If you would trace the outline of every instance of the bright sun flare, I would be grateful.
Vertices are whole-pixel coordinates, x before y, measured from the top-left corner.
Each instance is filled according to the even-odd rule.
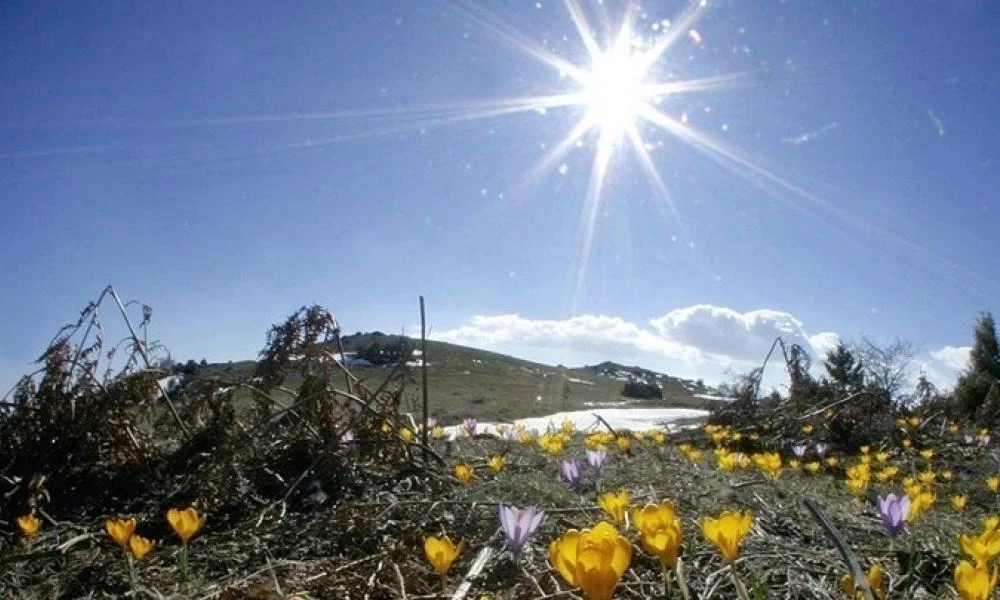
[[[643,84],[648,68],[644,66],[640,56],[633,54],[630,32],[626,26],[622,31],[615,45],[610,49],[594,57],[591,69],[587,76],[585,96],[588,109],[587,120],[593,122],[603,135],[616,139],[622,134],[633,127],[638,119],[647,98],[647,94]]]

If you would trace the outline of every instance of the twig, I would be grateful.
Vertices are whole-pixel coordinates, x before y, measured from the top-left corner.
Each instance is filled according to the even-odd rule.
[[[867,600],[875,600],[868,582],[867,577],[861,568],[854,554],[840,532],[818,506],[809,497],[802,500],[807,509],[820,526],[824,529],[839,551],[851,574],[856,589],[860,589]]]
[[[334,389],[330,391],[334,394],[342,396],[353,401],[361,406],[373,415],[378,416],[382,416],[365,401],[356,395],[343,391]],[[440,465],[447,465],[446,461],[436,452],[430,447],[418,442],[411,442],[412,444],[420,446],[422,448],[426,449],[430,456],[433,456]]]
[[[145,344],[140,340],[133,327],[126,311],[119,297],[113,287],[109,285],[106,290],[116,303],[119,309],[123,319],[147,368],[151,368],[152,366],[145,348]],[[190,434],[165,388],[158,379],[156,383],[161,394],[185,438],[190,438]]]
[[[602,417],[596,413],[591,414],[600,421],[609,431],[612,434],[617,438],[618,434],[614,428]]]
[[[401,596],[403,600],[407,600],[408,596],[407,595],[405,584],[405,580],[397,563],[393,562],[393,567],[396,573],[399,583]]]
[[[424,297],[421,295],[419,299],[420,305],[421,331],[421,363],[422,385],[422,432],[421,440],[423,447],[423,456],[425,464],[429,458],[428,451],[429,447],[428,428],[429,419],[428,396],[427,362],[426,345],[426,329]]]
[[[320,457],[316,457],[312,462],[286,490],[283,496],[280,500],[276,500],[267,505],[262,511],[259,516],[256,525],[258,527],[262,524],[266,514],[279,504],[285,504],[298,485],[305,479],[308,474],[318,463]]]
[[[492,556],[495,551],[490,547],[486,545],[479,553],[476,559],[469,570],[464,577],[462,582],[458,587],[451,597],[451,600],[462,600],[467,594],[472,585],[472,580],[479,576],[486,564]]]
[[[797,417],[800,420],[807,420],[816,415],[821,414],[831,409],[847,403],[856,398],[867,395],[874,396],[870,391],[864,390],[852,394],[842,399],[829,404]]]

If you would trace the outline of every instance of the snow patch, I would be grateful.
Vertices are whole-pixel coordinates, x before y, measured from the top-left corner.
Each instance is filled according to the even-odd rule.
[[[736,399],[732,397],[709,394],[703,394],[694,394],[693,397],[703,399],[716,401],[731,402]]]
[[[605,430],[604,426],[597,417],[604,419],[615,430],[643,431],[665,428],[669,430],[679,429],[676,421],[695,420],[704,420],[709,415],[708,411],[698,409],[676,408],[598,408],[591,410],[561,412],[542,417],[527,418],[514,421],[514,425],[522,425],[525,429],[539,432],[559,429],[564,421],[570,421],[574,423],[577,430],[588,432]],[[498,423],[478,422],[477,433],[496,435]],[[449,436],[457,435],[461,425],[455,425],[444,428]]]

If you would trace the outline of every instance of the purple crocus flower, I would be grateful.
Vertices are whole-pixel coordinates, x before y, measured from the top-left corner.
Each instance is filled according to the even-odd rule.
[[[894,538],[904,529],[910,508],[910,499],[907,494],[900,497],[890,493],[885,498],[878,496],[878,509],[885,528],[890,537]]]
[[[815,444],[815,449],[816,453],[821,459],[824,457],[828,447],[826,443],[820,443]]]
[[[988,446],[990,442],[991,438],[990,434],[987,434],[983,435],[980,441],[983,446]]]
[[[793,445],[792,448],[793,454],[800,459],[804,457],[807,449],[807,446],[803,444]]]
[[[519,555],[528,539],[538,527],[544,516],[544,512],[531,505],[523,510],[513,506],[508,506],[501,503],[499,507],[499,516],[505,535],[507,546],[515,556]]]
[[[592,450],[588,449],[586,452],[589,465],[594,469],[600,471],[603,466],[607,456],[606,450],[602,449]]]
[[[463,422],[462,426],[466,433],[470,436],[474,436],[476,432],[477,426],[477,420],[474,418],[466,418]]]
[[[579,493],[582,486],[582,475],[580,462],[576,459],[562,461],[561,466],[562,473],[573,490]]]
[[[356,440],[356,436],[352,430],[347,430],[342,434],[340,438],[341,444],[345,445],[349,445],[353,444]]]

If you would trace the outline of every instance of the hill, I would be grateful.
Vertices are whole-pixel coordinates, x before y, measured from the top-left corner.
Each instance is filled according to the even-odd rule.
[[[444,424],[470,416],[483,420],[505,420],[544,415],[561,411],[613,406],[706,408],[712,402],[695,394],[713,394],[712,389],[698,382],[673,377],[638,367],[626,367],[610,362],[576,368],[546,365],[502,354],[439,341],[427,341],[427,354],[430,414]],[[362,380],[369,389],[378,389],[395,369],[395,363],[367,366],[359,357],[374,346],[384,349],[401,349],[407,360],[403,409],[418,414],[421,400],[419,339],[373,332],[350,335],[343,338],[343,348],[351,372]],[[217,379],[221,384],[247,376],[256,363],[245,361],[237,363],[217,363],[199,367],[195,376],[200,379]],[[656,384],[662,391],[662,399],[639,400],[622,396],[624,384],[631,379]],[[299,382],[292,376],[284,386],[295,389]]]

